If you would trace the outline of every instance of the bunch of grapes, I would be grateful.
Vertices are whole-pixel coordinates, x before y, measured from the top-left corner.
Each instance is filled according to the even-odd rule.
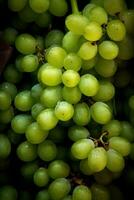
[[[124,0],[92,0],[83,7],[80,2],[80,12],[76,0],[67,1],[63,0],[8,0],[8,7],[13,16],[10,27],[3,30],[1,36],[2,40],[13,48],[12,56],[0,76],[0,189],[0,200],[25,200],[29,199],[42,200],[105,200],[124,199],[122,192],[122,180],[127,182],[129,186],[134,187],[134,183],[131,179],[134,175],[133,163],[134,157],[134,90],[133,71],[131,67],[134,56],[133,35],[134,37],[134,10],[128,9]],[[64,19],[64,27],[53,28],[53,23],[54,17],[58,20],[60,18]],[[33,31],[28,32],[29,27],[36,24],[35,33]],[[121,185],[120,189],[115,186]]]

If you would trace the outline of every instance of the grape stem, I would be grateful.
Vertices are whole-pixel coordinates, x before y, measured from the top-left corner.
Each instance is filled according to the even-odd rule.
[[[77,5],[77,0],[71,0],[72,13],[77,14],[79,14],[78,3]]]

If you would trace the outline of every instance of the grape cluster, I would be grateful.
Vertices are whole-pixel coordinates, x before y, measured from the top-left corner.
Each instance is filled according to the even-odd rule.
[[[127,167],[127,162],[134,160],[134,95],[133,88],[134,84],[131,70],[127,70],[129,62],[134,59],[134,51],[133,40],[134,10],[128,9],[126,3],[122,0],[92,0],[79,11],[76,0],[71,0],[72,13],[66,14],[69,9],[70,4],[63,0],[8,0],[8,7],[18,18],[20,28],[22,24],[28,26],[32,23],[41,28],[52,26],[53,16],[60,17],[64,17],[66,33],[63,27],[60,29],[48,29],[46,35],[29,33],[23,26],[23,31],[19,32],[18,25],[11,27],[4,29],[2,33],[2,39],[14,48],[12,57],[1,75],[0,90],[0,200],[6,200],[26,199],[47,200],[106,200],[123,199],[123,195],[120,190],[112,183],[118,181]],[[10,166],[13,172],[17,174],[17,181],[11,180],[15,175],[6,171],[10,171]],[[127,177],[134,173],[132,168]],[[122,118],[123,114],[127,118]]]

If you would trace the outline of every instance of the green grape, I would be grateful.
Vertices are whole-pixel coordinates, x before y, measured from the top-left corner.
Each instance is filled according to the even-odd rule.
[[[134,110],[134,95],[133,95],[129,98],[129,102],[127,103],[129,103],[129,107],[133,110]]]
[[[18,198],[17,199],[18,195],[17,191],[13,186],[9,185],[5,185],[1,187],[0,190],[0,199],[3,200],[17,200]]]
[[[5,110],[9,109],[9,108],[11,105],[11,98],[10,94],[5,91],[0,90],[0,110]]]
[[[83,60],[87,60],[91,59],[95,57],[97,53],[97,45],[92,43],[89,41],[85,42],[81,45],[81,46],[78,52],[78,54]]]
[[[65,69],[67,70],[71,70],[78,71],[80,70],[82,64],[82,60],[81,59],[77,54],[73,53],[69,53],[69,55],[68,53],[64,60],[64,64],[63,64]]]
[[[96,6],[91,9],[89,15],[88,13],[88,17],[89,21],[96,22],[101,25],[106,24],[107,24],[108,18],[108,16],[105,10],[103,10],[105,9],[99,6]]]
[[[13,45],[15,41],[16,37],[18,33],[17,30],[11,27],[8,28],[7,28],[3,31],[2,35],[2,39],[4,39],[4,41],[11,45]]]
[[[46,87],[42,92],[40,98],[41,103],[46,107],[51,108],[56,106],[57,102],[62,100],[62,90],[61,86],[55,86],[51,87]]]
[[[47,185],[49,181],[49,179],[48,170],[46,168],[42,167],[40,167],[40,168],[36,170],[33,176],[33,178],[35,185],[39,187],[43,187]]]
[[[27,3],[27,0],[19,0],[19,2],[18,4],[18,0],[8,0],[8,6],[10,10],[17,12],[23,9]]]
[[[51,183],[48,188],[48,191],[50,196],[52,200],[61,200],[65,197],[67,196],[71,189],[71,186],[69,180],[68,180],[64,178],[58,178],[56,179],[52,182]]]
[[[96,7],[96,5],[92,3],[88,3],[90,4],[87,4],[84,8],[82,12],[84,16],[88,18],[89,20],[90,13],[92,9]]]
[[[100,57],[97,61],[95,65],[95,69],[100,76],[101,74],[101,76],[106,78],[110,77],[114,75],[117,69],[117,63],[113,60],[106,60]]]
[[[101,171],[106,167],[107,161],[107,157],[106,150],[102,147],[97,147],[93,149],[89,152],[88,158],[88,162],[89,168],[92,170],[90,171],[97,172]]]
[[[111,137],[109,140],[109,148],[113,149],[119,152],[119,154],[120,152],[122,156],[126,156],[129,155],[131,147],[131,146],[128,140],[122,137],[118,136],[113,136],[115,137]]]
[[[66,51],[61,47],[56,46],[54,47],[50,47],[50,48],[47,53],[46,55],[46,59],[49,64],[57,68],[61,68],[63,67],[64,59],[66,56]]]
[[[51,178],[55,179],[60,178],[64,178],[68,176],[70,172],[70,168],[68,164],[61,160],[56,160],[52,162],[51,162],[48,167],[48,173]]]
[[[21,111],[29,111],[33,105],[34,103],[34,99],[33,99],[29,90],[25,90],[23,91],[18,93],[15,98],[14,100],[14,104],[17,109]]]
[[[114,85],[110,82],[106,80],[102,81],[100,81],[99,84],[99,89],[96,95],[94,96],[93,97],[94,100],[97,101],[103,101],[103,102],[111,100],[114,96],[115,94],[115,89]]]
[[[67,71],[63,72],[62,76],[62,80],[63,84],[67,87],[73,87],[77,86],[80,80],[80,76],[78,72],[75,71],[70,69],[71,70],[65,70]]]
[[[125,165],[124,159],[122,155],[120,153],[113,149],[109,149],[107,152],[107,166],[106,166],[110,171],[114,172],[118,172],[122,171]]]
[[[126,34],[126,30],[125,26],[122,21],[121,21],[117,19],[118,20],[111,20],[107,25],[107,29],[106,27],[107,33],[110,39],[115,41],[119,41],[123,40]]]
[[[5,69],[3,74],[5,81],[9,82],[14,84],[19,83],[22,78],[22,73],[16,69],[14,65],[10,64],[8,65],[7,65],[6,69]]]
[[[44,190],[40,190],[36,195],[36,196],[35,200],[50,200],[50,196],[47,189],[42,189]]]
[[[121,12],[122,11],[126,9],[126,5],[124,0],[112,0],[114,1],[108,0],[104,0],[104,7],[105,9],[108,13],[109,14],[113,16],[113,15],[117,15],[116,14]]]
[[[111,121],[104,125],[103,127],[103,131],[107,131],[108,132],[108,136],[106,137],[111,138],[115,136],[119,136],[121,133],[122,129],[120,121],[116,120],[111,120]]]
[[[110,121],[112,117],[112,113],[109,106],[105,103],[101,102],[98,102],[94,103],[91,107],[90,112],[91,110],[91,116],[94,120],[95,121],[100,124],[106,124]]]
[[[43,86],[42,88],[41,84],[37,83],[38,84],[33,85],[31,89],[31,95],[34,99],[38,101],[40,97],[43,90]]]
[[[125,138],[130,142],[134,141],[134,135],[133,132],[134,134],[134,129],[132,125],[128,122],[126,121],[122,121],[121,124],[121,131],[120,136]]]
[[[50,140],[46,140],[44,141],[38,145],[38,150],[37,148],[38,156],[39,156],[41,160],[46,161],[51,161],[55,159],[57,154],[57,148],[55,144]]]
[[[37,119],[37,115],[38,116],[40,112],[44,110],[44,106],[40,103],[37,103],[33,105],[31,109],[31,114],[34,119]]]
[[[100,53],[101,57],[107,60],[111,60],[115,59],[118,55],[119,51],[119,46],[118,48],[117,44],[112,41],[111,41],[105,40],[107,41],[103,41],[99,46],[98,51],[99,49],[99,55]]]
[[[120,13],[120,18],[124,23],[127,33],[133,36],[134,34],[133,25],[134,27],[134,10],[133,9],[130,9],[126,10]]]
[[[26,4],[26,6],[19,12],[18,13],[19,16],[21,20],[27,23],[31,23],[32,22],[36,19],[37,15],[37,13],[36,13],[32,10],[28,4]]]
[[[51,14],[58,17],[62,17],[63,16],[67,13],[68,9],[68,5],[66,1],[64,0],[48,0],[50,1],[49,10]]]
[[[3,134],[0,134],[0,158],[4,159],[3,158],[5,159],[6,158],[10,155],[11,151],[11,144],[7,136]]]
[[[92,149],[94,149],[95,146],[94,143],[91,139],[80,139],[75,142],[73,144],[71,148],[72,155],[76,158],[79,159],[86,159],[90,153]]]
[[[45,130],[40,129],[39,124],[38,126],[37,122],[34,122],[30,124],[27,128],[25,134],[27,141],[28,141],[33,144],[38,144],[42,142],[46,139],[48,135],[48,131],[43,131]]]
[[[37,122],[41,128],[41,129],[46,130],[50,130],[52,129],[57,125],[58,121],[58,120],[53,109],[49,108],[42,110],[37,117]]]
[[[113,173],[106,168],[103,169],[103,170],[94,174],[95,181],[99,184],[102,185],[108,185],[112,182],[113,178]]]
[[[62,89],[62,96],[64,100],[71,104],[75,104],[79,102],[81,98],[82,95],[80,89],[77,87],[72,87],[72,88],[64,86]]]
[[[118,42],[119,52],[119,53],[118,57],[123,60],[129,60],[133,58],[134,56],[134,49],[133,42],[133,38],[128,35],[126,35],[126,36],[122,41]]]
[[[26,114],[19,114],[15,116],[14,117],[11,122],[11,126],[14,132],[20,134],[26,133],[25,132],[28,126],[32,123],[32,119],[30,115]]]
[[[62,77],[62,73],[61,69],[59,69],[49,65],[47,66],[43,66],[45,65],[41,66],[41,71],[38,73],[40,73],[39,75],[40,81],[44,84],[48,86],[54,86],[58,85],[62,82],[62,78],[60,77]]]
[[[54,114],[55,112],[55,116],[58,117],[56,118],[62,121],[66,121],[70,120],[73,116],[74,112],[74,108],[73,108],[72,104],[69,103],[65,101],[59,101],[56,106],[55,109]]]
[[[79,86],[81,93],[88,97],[96,95],[99,89],[99,83],[97,79],[95,78],[96,77],[90,74],[85,74],[83,75],[82,75],[80,79]]]
[[[80,161],[80,171],[85,175],[89,175],[87,176],[92,175],[93,172],[92,171],[89,166],[88,162],[88,158],[86,159],[84,159]]]
[[[32,162],[28,162],[23,164],[20,169],[21,174],[24,178],[26,181],[33,181],[33,176],[35,172],[38,168],[38,164],[34,161]]]
[[[16,133],[11,129],[9,129],[7,133],[9,139],[12,144],[16,144],[20,143],[20,142],[22,138],[22,136]]]
[[[83,102],[84,103],[79,103],[75,105],[74,110],[73,121],[78,125],[82,126],[86,125],[90,122],[91,116],[89,108],[87,104]]]
[[[0,111],[0,123],[6,124],[10,123],[12,119],[14,116],[14,110],[12,106],[9,108],[10,109]]]
[[[89,137],[90,135],[90,134],[87,128],[86,128],[82,126],[74,125],[70,127],[69,127],[68,131],[68,135],[69,139],[70,139],[75,142],[81,139],[85,139]]]
[[[50,33],[49,31],[45,37],[44,41],[45,43],[45,47],[48,48],[53,45],[60,46],[62,45],[62,40],[64,36],[64,33],[61,31],[57,29],[54,29],[50,31]]]
[[[62,199],[65,200],[72,200],[72,199],[71,195],[69,195],[64,198]]]
[[[48,11],[49,5],[49,0],[29,0],[29,4],[33,11],[37,13],[42,13],[46,11],[47,9]]]
[[[103,7],[104,0],[91,0],[91,4],[95,4],[95,5]]]
[[[102,36],[103,33],[102,30],[101,26],[96,22],[90,21],[92,22],[89,22],[87,26],[85,28],[84,32],[84,36],[87,40],[91,41],[95,41],[99,40]]]
[[[70,31],[66,33],[63,38],[62,42],[62,46],[66,51],[70,53],[70,52],[74,52],[73,53],[78,51],[79,47],[78,43],[79,44],[80,35],[74,34],[74,33]]]
[[[27,55],[21,58],[20,63],[20,69],[21,67],[22,71],[27,72],[32,72],[36,70],[37,70],[39,64],[38,57],[35,55],[31,55],[33,54],[29,55],[31,54]]]
[[[86,17],[79,14],[70,14],[72,15],[68,15],[65,21],[65,24],[69,31],[73,32],[75,34],[82,35],[84,32],[84,30],[88,23],[88,19]]]
[[[81,196],[83,200],[91,200],[92,199],[92,195],[91,191],[87,186],[83,185],[79,185],[75,187],[72,194],[72,200],[81,200]]]
[[[66,133],[65,135],[64,131],[65,132],[64,128],[60,126],[56,126],[55,128],[49,131],[48,139],[52,140],[54,143],[60,143],[64,141]]]
[[[0,86],[0,89],[6,92],[10,95],[13,100],[16,95],[17,93],[17,86],[16,88],[15,84],[8,82],[2,82]]]
[[[48,27],[51,23],[51,16],[49,12],[44,12],[42,13],[37,15],[36,20],[35,18],[35,22],[39,27],[44,28]]]
[[[37,43],[37,47],[39,47],[39,49],[43,50],[44,48],[44,37],[43,37],[39,35],[36,37]]]
[[[30,54],[35,53],[36,47],[36,39],[31,35],[26,33],[22,33],[24,34],[20,34],[19,37],[18,35],[15,41],[15,46],[18,51],[23,54]]]
[[[111,198],[110,199],[110,194],[108,188],[102,185],[94,183],[91,187],[92,196],[92,200],[101,200],[99,199],[106,200],[110,200]]]
[[[25,142],[20,143],[16,150],[17,155],[20,160],[27,162],[35,160],[37,156],[37,150],[36,146],[32,144],[27,141],[23,141]]]
[[[81,69],[88,70],[92,69],[95,65],[97,61],[97,56],[94,57],[94,58],[87,60],[83,60],[82,65],[81,67],[83,68]]]

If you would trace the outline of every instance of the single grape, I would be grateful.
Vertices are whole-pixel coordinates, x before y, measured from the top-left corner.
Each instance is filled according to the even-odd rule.
[[[39,187],[43,187],[47,185],[49,181],[49,179],[48,170],[46,168],[42,167],[38,168],[35,172],[33,176],[33,178],[35,185]]]
[[[106,150],[102,147],[97,147],[93,149],[89,152],[88,159],[88,163],[89,167],[91,170],[91,171],[95,172],[99,172],[103,170],[106,166],[107,162],[107,155]]]
[[[71,186],[69,180],[68,180],[64,178],[58,178],[56,179],[52,182],[51,183],[48,188],[48,191],[50,196],[52,200],[60,200],[67,196],[71,189]]]
[[[15,41],[15,46],[18,51],[23,54],[30,54],[35,53],[36,47],[36,40],[32,35],[25,33],[18,35]]]
[[[107,41],[104,41],[100,44],[98,49],[99,51],[99,53],[102,57],[103,58],[107,60],[112,60],[117,57],[119,52],[119,48],[116,43],[115,43],[111,41],[105,40]]]
[[[68,15],[65,21],[65,24],[69,31],[70,31],[76,34],[81,35],[84,33],[84,30],[86,26],[88,23],[88,19],[84,16],[77,14],[70,14],[72,15]]]
[[[124,0],[112,0],[114,1],[108,0],[104,0],[104,7],[105,9],[108,13],[109,14],[113,16],[121,12],[122,10],[123,12],[126,8],[126,4]]]
[[[0,157],[1,159],[5,159],[10,155],[11,151],[11,145],[10,141],[6,135],[2,134],[0,134]]]
[[[18,33],[19,32],[15,29],[11,27],[7,28],[3,31],[2,36],[2,37],[4,40],[6,42],[11,45],[14,45],[15,40]]]
[[[91,110],[91,115],[94,120],[95,121],[100,124],[106,124],[110,121],[112,117],[112,113],[109,106],[106,104],[102,102],[98,102],[94,103],[91,107],[90,112]]]
[[[87,128],[86,128],[82,126],[74,125],[70,127],[69,127],[68,131],[68,135],[69,139],[70,139],[75,142],[81,139],[85,139],[89,137],[90,135],[90,134]]]
[[[17,12],[23,9],[27,3],[27,0],[20,0],[18,4],[18,0],[8,0],[8,6],[10,10]]]
[[[45,44],[46,49],[47,48],[51,46],[51,45],[55,45],[60,46],[62,45],[62,40],[64,36],[63,32],[57,29],[54,29],[50,31],[50,33],[49,31],[45,37],[45,42],[44,40]]]
[[[95,76],[94,76],[90,74],[85,74],[81,76],[79,84],[80,91],[86,96],[88,96],[88,97],[96,95],[99,89],[99,83]]]
[[[1,187],[0,190],[0,199],[3,200],[17,200],[18,198],[18,192],[17,191],[13,186],[9,185],[5,185]]]
[[[68,10],[68,5],[66,1],[64,0],[49,0],[50,4],[49,6],[49,10],[51,14],[58,17],[62,17],[62,16],[66,15],[66,14]]]
[[[64,59],[66,56],[66,51],[61,47],[56,46],[54,47],[49,47],[51,48],[47,50],[49,51],[46,53],[46,59],[49,64],[57,68],[61,68],[63,67]]]
[[[0,110],[5,110],[9,109],[9,108],[11,105],[11,98],[10,94],[5,91],[0,90]]]
[[[103,131],[107,131],[108,132],[108,136],[106,137],[110,138],[115,136],[119,136],[121,133],[122,129],[120,121],[116,120],[111,120],[111,121],[104,125],[103,127]]]
[[[118,136],[113,136],[115,137],[111,137],[109,140],[109,148],[113,149],[119,152],[119,154],[120,152],[122,156],[126,156],[129,155],[131,147],[131,146],[128,140],[122,137]]]
[[[46,140],[44,141],[38,145],[37,151],[38,155],[39,156],[41,160],[45,161],[49,162],[47,161],[51,161],[55,159],[57,154],[57,148],[55,144],[50,140]]]
[[[33,10],[34,11],[37,13],[42,13],[46,11],[47,9],[48,11],[49,5],[49,0],[29,0],[29,4],[30,6]]]
[[[86,125],[90,122],[91,116],[89,108],[87,104],[83,102],[84,103],[79,103],[75,105],[74,110],[73,121],[78,125],[82,126]]]
[[[86,186],[82,185],[79,185],[75,187],[72,194],[72,200],[81,200],[81,196],[83,200],[91,200],[92,198],[92,194],[90,189]]]
[[[15,84],[8,82],[2,82],[1,86],[0,84],[0,89],[6,92],[10,95],[13,100],[15,96],[16,96],[17,92],[17,86],[16,88]]]
[[[102,30],[101,26],[96,22],[89,22],[87,26],[85,28],[84,32],[84,36],[87,40],[91,41],[95,41],[99,40],[102,36],[103,33]]]
[[[109,149],[107,152],[107,166],[106,166],[110,171],[115,172],[119,172],[123,170],[125,165],[123,156],[118,152],[117,151],[113,149]]]
[[[77,86],[80,80],[80,76],[78,72],[75,71],[70,69],[71,70],[65,70],[67,71],[63,72],[62,76],[62,80],[63,84],[67,87],[73,87]]]
[[[23,141],[25,142],[20,143],[16,150],[17,155],[19,159],[25,162],[27,162],[35,160],[37,156],[37,150],[36,146],[32,144],[27,141]]]
[[[101,199],[106,200],[110,200],[111,198],[110,193],[107,187],[104,186],[99,184],[94,183],[91,187],[92,197],[93,200],[100,200]]]
[[[92,43],[89,41],[85,42],[81,45],[81,46],[78,52],[78,54],[83,60],[87,60],[91,59],[95,57],[97,53],[97,45],[93,43]]]
[[[28,141],[33,144],[38,144],[42,142],[46,139],[48,135],[48,131],[42,130],[37,123],[38,122],[34,122],[30,124],[27,128],[25,132],[25,137],[26,135],[27,141]]]
[[[79,159],[86,159],[91,151],[93,149],[94,149],[95,146],[93,141],[90,139],[81,139],[79,140],[78,140],[74,143],[73,144],[71,148],[72,155],[76,158]]]
[[[42,110],[37,117],[37,122],[41,128],[41,129],[46,130],[50,130],[52,129],[57,125],[58,121],[58,120],[53,109],[49,108]]]
[[[19,16],[21,20],[27,23],[35,22],[33,21],[36,19],[37,15],[37,13],[36,13],[30,8],[29,4],[25,4],[27,5],[19,12],[18,13]]]
[[[70,173],[70,169],[69,165],[65,162],[61,160],[56,160],[52,162],[51,162],[48,167],[48,173],[51,178],[55,179],[59,178],[63,178],[68,177],[69,173]]]
[[[74,108],[73,108],[72,104],[69,103],[65,101],[59,101],[56,106],[55,109],[54,114],[55,112],[55,116],[58,117],[56,118],[62,121],[66,121],[70,120],[73,116],[74,112]]]
[[[122,21],[118,20],[111,20],[107,25],[107,33],[110,39],[116,41],[120,41],[124,39],[126,33],[126,29],[125,26]]]
[[[67,55],[64,60],[64,67],[66,70],[70,70],[79,71],[81,67],[82,63],[82,62],[81,58],[76,54],[74,53],[71,53],[67,54]]]
[[[77,104],[80,100],[82,95],[80,89],[77,87],[70,87],[72,88],[64,86],[62,89],[62,96],[64,100],[71,104]]]
[[[48,27],[51,23],[52,19],[50,13],[46,11],[47,12],[45,12],[38,14],[35,20],[35,22],[39,27],[44,28]]]

